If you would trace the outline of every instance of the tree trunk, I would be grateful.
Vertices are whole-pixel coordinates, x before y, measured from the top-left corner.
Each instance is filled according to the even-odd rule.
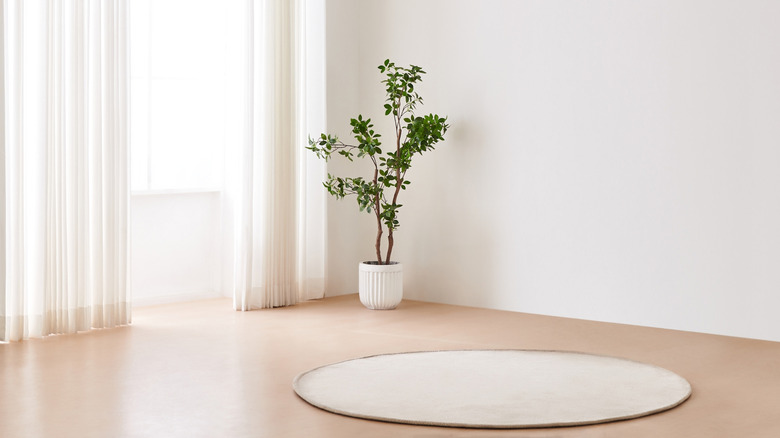
[[[377,218],[378,222],[378,230],[375,243],[376,255],[378,264],[382,265],[381,244],[381,237],[383,233],[380,220],[378,216]]]
[[[393,230],[389,228],[388,235],[388,249],[386,257],[385,264],[390,264],[391,256],[393,248],[394,243],[393,236]]]

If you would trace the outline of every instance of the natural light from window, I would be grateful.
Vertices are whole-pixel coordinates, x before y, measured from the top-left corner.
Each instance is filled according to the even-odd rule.
[[[231,9],[222,2],[210,0],[133,0],[130,5],[131,141],[131,187],[134,192],[175,190],[220,189],[222,185],[223,152],[226,139],[226,119],[231,116],[230,88],[237,85],[230,67],[233,47],[238,45],[230,43],[238,34],[237,26],[228,26]]]

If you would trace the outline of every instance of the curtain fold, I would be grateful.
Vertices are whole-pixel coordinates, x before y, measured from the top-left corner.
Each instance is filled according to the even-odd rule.
[[[225,206],[228,225],[225,276],[226,287],[233,292],[235,310],[245,310],[293,305],[299,301],[323,296],[325,280],[325,197],[321,185],[325,172],[324,165],[315,161],[306,150],[308,130],[320,123],[322,116],[311,112],[308,108],[322,104],[307,99],[306,81],[311,65],[307,64],[306,23],[306,0],[249,0],[244,4],[243,65],[243,99],[240,128],[242,135],[227,160]]]
[[[128,41],[126,0],[6,0],[4,4],[4,120],[6,126],[2,151],[4,184],[1,210],[4,227],[0,260],[6,274],[0,292],[0,339],[6,341],[122,325],[130,322],[131,310],[128,292],[128,214],[129,192],[128,169]]]

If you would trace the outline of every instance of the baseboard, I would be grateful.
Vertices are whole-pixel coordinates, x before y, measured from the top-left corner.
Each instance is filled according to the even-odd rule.
[[[193,292],[172,294],[156,296],[135,298],[132,303],[133,307],[138,307],[181,302],[218,298],[224,297],[216,291],[202,291],[200,292]]]

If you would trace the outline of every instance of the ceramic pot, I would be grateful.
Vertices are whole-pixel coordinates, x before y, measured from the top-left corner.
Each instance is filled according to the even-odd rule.
[[[380,265],[373,261],[367,261],[359,264],[359,296],[362,304],[369,309],[378,310],[388,310],[395,309],[402,300],[403,290],[403,279],[402,264],[397,262],[391,262],[387,265]]]

